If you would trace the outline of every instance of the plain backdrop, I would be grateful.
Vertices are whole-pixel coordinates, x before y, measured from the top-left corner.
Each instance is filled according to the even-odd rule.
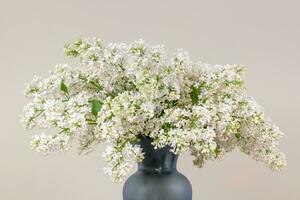
[[[105,164],[101,155],[104,145],[100,145],[94,152],[85,156],[78,156],[76,148],[66,153],[56,153],[44,157],[30,150],[29,144],[32,133],[24,131],[19,122],[19,114],[27,101],[23,96],[24,83],[30,81],[35,74],[45,76],[55,64],[70,62],[63,56],[63,46],[65,42],[74,40],[79,37],[98,36],[105,42],[128,42],[141,38],[152,44],[164,43],[170,53],[179,48],[189,51],[193,60],[200,60],[215,64],[244,64],[247,68],[247,85],[250,93],[265,109],[268,114],[286,134],[280,146],[287,156],[288,166],[280,173],[273,172],[264,165],[253,160],[237,150],[227,155],[222,162],[209,162],[202,170],[194,167],[188,154],[180,157],[178,164],[180,171],[188,177],[193,186],[193,200],[300,200],[300,159],[299,155],[300,99],[300,47],[300,4],[298,0],[256,0],[246,1],[240,0],[208,1],[196,0],[192,1],[160,0],[121,0],[117,1],[87,0],[62,0],[58,1],[28,0],[24,1],[0,0],[0,90],[0,121],[1,125],[0,152],[0,200],[98,200],[102,199],[121,200],[122,184],[114,184],[102,173],[102,168]]]

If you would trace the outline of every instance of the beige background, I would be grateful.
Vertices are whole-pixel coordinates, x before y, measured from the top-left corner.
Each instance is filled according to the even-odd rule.
[[[287,154],[288,165],[282,173],[274,173],[263,165],[236,151],[228,155],[223,162],[208,163],[203,169],[199,170],[192,165],[189,155],[182,156],[179,161],[179,169],[193,182],[194,200],[300,200],[300,194],[300,159],[299,155],[300,97],[300,48],[300,3],[296,0],[256,0],[246,1],[238,0],[202,1],[124,0],[117,1],[83,0],[56,1],[28,0],[24,1],[0,0],[0,62],[1,72],[0,85],[1,89],[0,108],[1,137],[0,142],[0,199],[7,200],[97,200],[104,199],[121,200],[122,184],[117,185],[110,182],[102,172],[104,164],[101,155],[102,146],[88,156],[78,156],[76,150],[61,154],[54,154],[44,158],[29,149],[30,133],[25,133],[20,125],[18,116],[26,102],[22,94],[24,83],[30,80],[34,74],[47,76],[47,71],[57,63],[69,62],[63,56],[62,50],[64,42],[83,36],[100,36],[105,42],[127,42],[140,38],[154,44],[164,43],[171,52],[180,47],[188,50],[194,60],[201,60],[211,63],[224,64],[228,63],[245,64],[247,68],[247,80],[249,91],[265,108],[267,112],[286,134],[281,143],[282,150]]]

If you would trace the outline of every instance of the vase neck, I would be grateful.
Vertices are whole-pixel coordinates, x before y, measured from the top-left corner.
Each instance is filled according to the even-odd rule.
[[[178,157],[178,155],[176,155],[172,152],[170,150],[170,146],[167,146],[163,148],[159,149],[154,149],[153,145],[151,144],[152,140],[149,138],[143,138],[139,143],[144,153],[144,160],[138,164],[138,169],[142,171],[145,171],[151,173],[156,173],[160,174],[161,173],[170,172],[176,170],[176,166]]]

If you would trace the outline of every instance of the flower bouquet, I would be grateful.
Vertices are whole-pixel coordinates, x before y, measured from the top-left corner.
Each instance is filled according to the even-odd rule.
[[[55,151],[67,151],[73,143],[78,142],[79,153],[89,153],[97,144],[104,143],[108,145],[103,155],[107,163],[104,172],[110,176],[113,181],[120,182],[131,173],[135,163],[143,162],[145,155],[139,141],[149,137],[154,150],[169,147],[172,154],[179,155],[189,151],[194,158],[193,164],[200,168],[209,160],[222,159],[226,153],[238,148],[243,152],[258,161],[262,161],[272,169],[280,170],[286,165],[285,156],[277,147],[279,140],[283,134],[266,116],[261,106],[247,94],[244,81],[244,67],[240,65],[212,65],[201,62],[192,62],[187,52],[179,50],[173,55],[167,55],[163,45],[150,45],[141,40],[135,41],[129,44],[121,43],[104,44],[99,38],[85,38],[66,45],[64,50],[67,57],[79,59],[77,65],[60,64],[55,67],[48,78],[34,77],[32,81],[26,85],[25,94],[30,100],[24,108],[21,120],[27,130],[36,128],[41,130],[41,134],[34,135],[31,142],[31,148],[43,154]]]

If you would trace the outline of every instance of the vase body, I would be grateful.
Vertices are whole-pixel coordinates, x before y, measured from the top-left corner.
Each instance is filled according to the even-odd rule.
[[[190,183],[186,177],[177,171],[176,167],[178,156],[174,154],[170,151],[170,147],[165,147],[161,149],[154,149],[151,143],[151,138],[144,138],[139,142],[144,153],[144,160],[138,164],[138,171],[129,177],[126,181],[123,188],[123,200],[192,200],[192,188]]]

